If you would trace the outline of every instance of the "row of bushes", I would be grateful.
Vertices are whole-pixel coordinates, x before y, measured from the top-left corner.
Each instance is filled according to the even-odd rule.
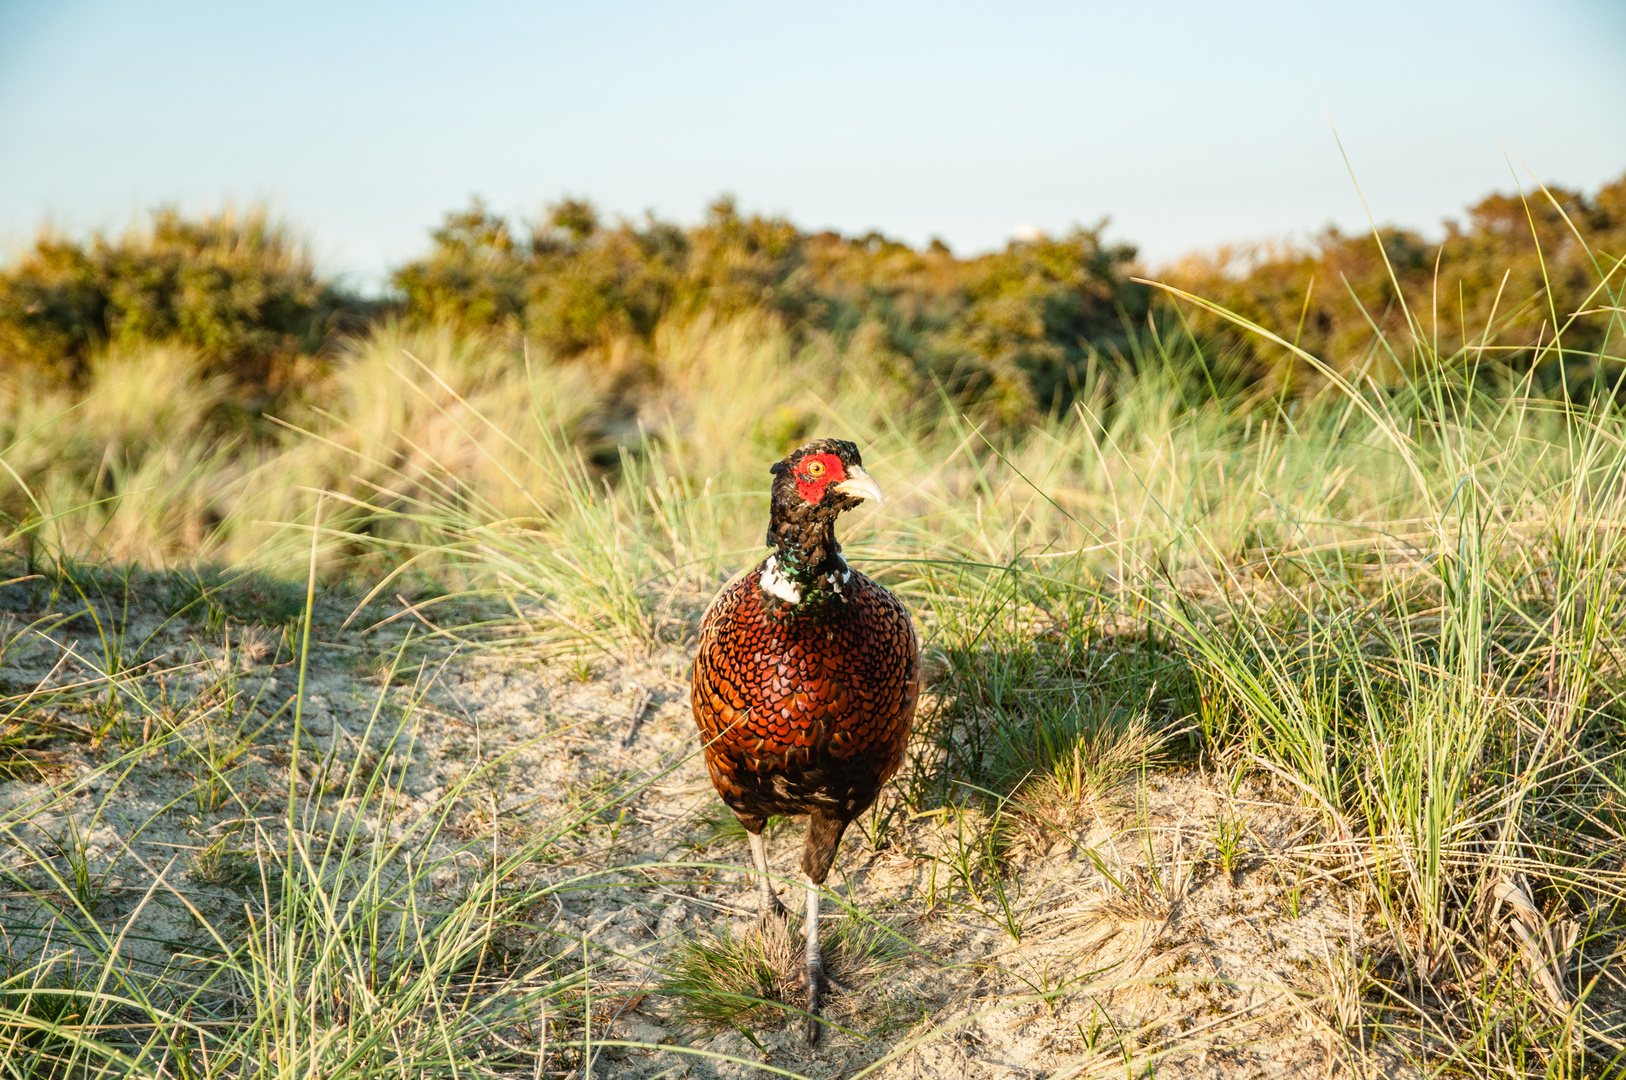
[[[1626,179],[1625,175],[1590,195],[1553,186],[1525,197],[1494,194],[1469,207],[1466,224],[1447,220],[1443,239],[1433,243],[1416,231],[1387,226],[1374,234],[1349,235],[1329,227],[1308,248],[1234,247],[1185,260],[1168,270],[1166,279],[1272,331],[1338,366],[1403,367],[1410,357],[1388,349],[1415,336],[1431,343],[1433,353],[1525,368],[1538,345],[1558,344],[1573,360],[1540,373],[1548,381],[1584,379],[1614,371],[1626,356],[1620,308],[1626,287]],[[1315,377],[1286,350],[1199,309],[1190,313],[1194,328],[1244,383],[1291,388]]]
[[[571,200],[552,206],[544,220],[522,231],[477,203],[433,233],[433,250],[392,277],[409,319],[472,329],[504,328],[520,333],[557,355],[576,355],[622,340],[648,347],[662,321],[709,312],[726,319],[751,310],[768,313],[793,331],[824,332],[844,337],[863,330],[927,381],[936,380],[961,399],[995,400],[1014,413],[1065,402],[1090,351],[1123,350],[1126,323],[1144,319],[1151,300],[1145,287],[1129,280],[1136,250],[1103,242],[1101,226],[1010,246],[1002,252],[959,260],[940,242],[920,251],[876,233],[858,237],[803,232],[785,219],[742,215],[730,199],[714,202],[702,223],[687,229],[654,219],[606,225],[590,204]]]
[[[911,379],[1012,418],[1064,406],[1098,360],[1132,365],[1137,334],[1149,318],[1171,331],[1183,316],[1209,357],[1205,377],[1233,387],[1300,390],[1308,373],[1285,352],[1200,309],[1175,310],[1137,281],[1136,249],[1103,240],[1103,225],[1009,244],[1003,251],[961,259],[937,241],[921,251],[883,236],[804,232],[784,219],[744,214],[724,198],[691,228],[657,220],[605,222],[589,203],[566,199],[533,224],[513,223],[476,202],[432,232],[429,252],[392,273],[393,299],[368,302],[318,274],[306,246],[260,212],[186,220],[170,209],[157,212],[147,228],[82,243],[47,233],[0,272],[0,369],[82,385],[93,358],[110,347],[140,343],[181,344],[199,358],[207,374],[229,376],[244,403],[262,405],[321,376],[325,351],[338,337],[383,319],[521,336],[556,357],[582,356],[587,363],[650,354],[660,325],[701,315],[766,314],[796,335],[862,336]],[[1626,244],[1625,176],[1589,197],[1556,187],[1529,199],[1495,194],[1470,208],[1467,225],[1450,222],[1440,243],[1398,227],[1354,237],[1329,229],[1307,248],[1227,249],[1171,266],[1164,278],[1281,333],[1335,364],[1404,364],[1407,357],[1385,355],[1379,334],[1406,329],[1408,318],[1447,355],[1476,345],[1490,328],[1500,359],[1514,361],[1562,328],[1565,347],[1579,356],[1608,354]]]

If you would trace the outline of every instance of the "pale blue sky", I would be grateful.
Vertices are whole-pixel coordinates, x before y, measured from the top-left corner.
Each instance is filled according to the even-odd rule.
[[[1053,230],[1111,215],[1111,236],[1139,244],[1151,264],[1224,241],[1304,234],[1330,222],[1362,228],[1362,209],[1331,133],[1332,121],[1378,218],[1431,229],[1488,190],[1511,187],[1508,153],[1546,180],[1588,188],[1626,172],[1626,0],[1482,0],[1475,2],[1060,4],[634,4],[203,2],[199,0],[0,0],[0,244],[18,245],[44,220],[72,229],[123,225],[164,200],[194,211],[227,201],[267,201],[313,240],[325,264],[364,283],[425,246],[427,229],[477,192],[503,211],[531,213],[564,193],[589,196],[609,212],[694,220],[716,193],[732,191],[746,208],[787,214],[805,227],[876,228],[919,244],[937,233],[963,252],[1001,245],[1022,222]]]

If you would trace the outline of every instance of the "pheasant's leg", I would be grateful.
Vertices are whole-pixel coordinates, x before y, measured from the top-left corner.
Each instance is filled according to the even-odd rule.
[[[806,882],[807,896],[805,911],[805,960],[807,1028],[807,1038],[809,1045],[817,1044],[820,1032],[819,1017],[821,1009],[821,991],[824,980],[819,947],[819,918],[820,886],[808,878]]]
[[[820,1033],[821,992],[829,982],[824,978],[819,950],[818,919],[820,890],[832,864],[847,821],[829,814],[817,812],[810,819],[803,857],[803,867],[807,885],[807,903],[805,913],[806,946],[805,961],[807,1027],[806,1034],[809,1045],[817,1044]]]
[[[768,868],[765,841],[759,826],[757,831],[748,831],[748,840],[758,880],[759,890],[759,917],[764,921],[773,916],[788,918],[789,913],[774,891]]]

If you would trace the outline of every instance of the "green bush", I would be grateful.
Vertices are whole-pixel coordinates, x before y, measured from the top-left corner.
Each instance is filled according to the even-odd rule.
[[[1373,234],[1348,235],[1329,227],[1306,249],[1223,249],[1217,254],[1189,259],[1168,276],[1169,281],[1275,332],[1338,368],[1352,371],[1367,364],[1380,379],[1413,358],[1389,351],[1380,340],[1428,340],[1434,355],[1497,362],[1526,371],[1540,344],[1561,340],[1541,376],[1549,388],[1565,380],[1571,393],[1584,392],[1594,375],[1615,376],[1623,353],[1617,314],[1624,285],[1620,260],[1626,257],[1626,178],[1625,174],[1590,197],[1558,186],[1520,196],[1493,194],[1469,208],[1467,224],[1447,220],[1444,239],[1435,244],[1414,231],[1388,226]],[[1311,390],[1319,381],[1283,349],[1200,310],[1193,315],[1194,329],[1246,380],[1273,388]]]
[[[311,374],[311,360],[347,318],[357,326],[367,306],[317,274],[308,251],[287,229],[257,210],[239,216],[227,211],[197,220],[184,219],[174,208],[154,212],[149,228],[129,231],[115,239],[99,233],[83,244],[45,232],[20,259],[0,272],[0,369],[27,369],[78,385],[88,377],[93,356],[109,347],[175,343],[199,358],[205,375],[226,375],[253,394],[273,394]]]
[[[526,334],[557,355],[571,356],[623,336],[650,341],[660,320],[669,313],[693,314],[708,307],[728,316],[758,306],[793,312],[806,299],[790,280],[799,260],[801,234],[786,221],[740,216],[730,200],[718,200],[701,226],[687,230],[650,218],[642,227],[626,221],[606,227],[590,203],[570,199],[550,207],[546,221],[519,231],[476,199],[467,210],[447,215],[444,225],[433,232],[431,253],[396,270],[392,281],[403,295],[408,318],[425,325],[451,324],[465,330],[506,329]]]
[[[570,199],[550,207],[544,223],[518,229],[477,201],[433,232],[433,251],[394,274],[409,320],[426,325],[452,324],[466,330],[498,328],[525,335],[558,356],[572,356],[628,339],[649,347],[662,320],[709,313],[726,319],[753,309],[764,311],[798,333],[868,334],[905,363],[921,383],[940,382],[959,398],[1004,400],[1014,416],[1067,401],[1078,382],[1080,368],[1094,352],[1123,344],[1125,318],[1138,321],[1148,313],[1147,291],[1127,280],[1135,249],[1102,243],[1102,227],[1011,245],[1004,251],[961,261],[939,242],[921,252],[876,233],[850,239],[833,233],[807,234],[783,219],[741,214],[732,199],[714,202],[702,224],[687,229],[654,219],[606,226],[590,203]]]

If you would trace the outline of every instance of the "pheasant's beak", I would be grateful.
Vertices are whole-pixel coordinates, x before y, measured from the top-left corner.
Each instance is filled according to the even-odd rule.
[[[834,491],[858,499],[871,499],[878,502],[883,501],[882,491],[876,481],[860,467],[854,465],[848,478],[835,486]]]

